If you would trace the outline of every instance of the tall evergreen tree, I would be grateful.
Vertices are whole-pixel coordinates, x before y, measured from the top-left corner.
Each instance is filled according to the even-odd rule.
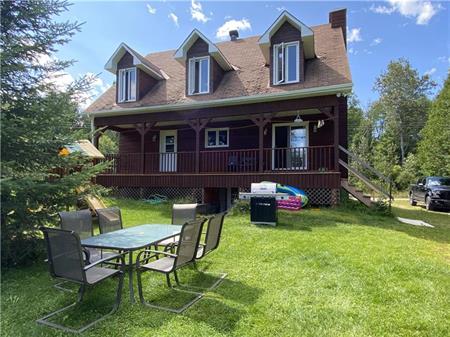
[[[77,22],[52,22],[53,17],[67,10],[68,2],[59,0],[33,1],[19,1],[1,2],[1,46],[2,50],[1,65],[1,144],[1,243],[2,265],[13,265],[27,261],[36,256],[39,232],[37,227],[54,223],[56,212],[76,203],[80,186],[84,186],[84,193],[89,193],[91,186],[91,178],[104,167],[94,165],[80,156],[59,157],[58,149],[76,140],[75,129],[79,127],[78,108],[78,100],[89,87],[89,79],[83,79],[71,85],[64,91],[59,90],[54,81],[72,61],[62,61],[54,58],[53,54],[59,46],[67,42],[81,28]],[[82,170],[76,169],[82,166]]]
[[[439,175],[450,176],[450,74],[449,74],[441,91],[433,103],[425,126],[421,132],[421,139],[418,146],[418,156],[422,172],[426,175]]]

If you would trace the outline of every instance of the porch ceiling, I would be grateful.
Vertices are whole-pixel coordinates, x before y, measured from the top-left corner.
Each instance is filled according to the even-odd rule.
[[[312,115],[321,114],[321,111],[318,109],[305,109],[301,110],[293,110],[278,112],[273,115],[273,118],[281,117],[296,116],[298,113],[303,116],[308,115]],[[245,120],[249,120],[251,115],[242,115],[240,116],[232,116],[212,118],[210,119],[209,123],[218,122],[236,121]],[[183,125],[189,125],[187,120],[180,120],[176,121],[160,121],[155,124],[155,127],[161,127]],[[122,129],[135,129],[137,125],[133,124],[117,124],[115,125],[110,125]]]

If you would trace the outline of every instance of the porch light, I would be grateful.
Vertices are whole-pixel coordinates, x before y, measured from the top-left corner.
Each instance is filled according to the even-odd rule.
[[[300,116],[300,115],[298,111],[296,118],[294,119],[294,123],[302,123],[303,121],[303,120]]]

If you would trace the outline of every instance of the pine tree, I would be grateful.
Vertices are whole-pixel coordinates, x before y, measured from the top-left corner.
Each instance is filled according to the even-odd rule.
[[[52,57],[57,47],[67,42],[81,28],[78,23],[52,21],[53,17],[67,10],[68,2],[56,0],[52,1],[10,1],[1,3],[1,44],[2,48],[1,67],[1,141],[1,241],[2,265],[13,265],[32,260],[39,252],[40,233],[39,226],[55,224],[55,213],[75,204],[80,195],[76,192],[80,186],[85,187],[84,194],[91,190],[91,178],[105,166],[96,166],[80,156],[59,157],[58,152],[60,148],[75,141],[79,124],[78,104],[80,97],[89,89],[90,79],[83,78],[62,91],[54,83],[55,75],[61,74],[73,61],[60,61]]]
[[[425,126],[421,132],[421,139],[418,146],[418,156],[420,163],[421,169],[424,175],[450,176],[450,74],[449,74],[441,91],[433,103]]]

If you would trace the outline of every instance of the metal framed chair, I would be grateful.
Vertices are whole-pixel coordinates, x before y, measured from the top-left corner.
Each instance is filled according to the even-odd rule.
[[[60,228],[64,230],[74,231],[81,238],[79,239],[84,239],[93,236],[93,228],[92,217],[91,212],[87,209],[84,210],[59,212],[58,214],[60,219]],[[85,256],[85,263],[89,264],[110,256],[115,253],[107,252],[103,252],[102,250],[93,248],[83,248],[83,252]],[[63,287],[63,284],[68,283],[64,281],[59,283],[55,285],[55,288],[65,291],[73,292],[71,291],[73,290]]]
[[[80,285],[77,301],[65,307],[55,311],[37,320],[37,323],[60,329],[67,332],[80,333],[84,331],[114,313],[117,309],[120,303],[123,284],[125,260],[122,254],[116,254],[87,265],[85,263],[79,235],[73,231],[52,228],[40,227],[41,231],[43,232],[47,247],[49,270],[52,277],[58,279],[75,283]],[[106,279],[115,275],[119,275],[118,285],[116,295],[115,302],[111,311],[97,319],[78,329],[67,327],[50,321],[49,319],[81,302],[87,287],[95,285]],[[121,267],[119,270],[100,267],[99,265],[112,259],[121,259]]]
[[[213,216],[209,218],[206,233],[205,240],[203,243],[199,243],[196,256],[193,262],[193,265],[196,270],[204,274],[214,276],[218,278],[214,284],[207,288],[195,286],[178,284],[180,286],[186,288],[195,288],[209,291],[214,289],[224,280],[228,273],[213,273],[209,272],[201,271],[197,268],[196,261],[202,259],[211,252],[218,248],[220,241],[224,220],[227,212],[223,212]]]
[[[96,209],[98,217],[100,233],[102,234],[118,230],[123,229],[123,225],[122,221],[121,212],[118,207],[108,207],[110,208]]]
[[[138,285],[139,295],[141,303],[149,307],[168,311],[178,313],[182,312],[191,306],[203,297],[203,293],[186,290],[178,289],[172,286],[170,279],[170,273],[173,273],[177,286],[180,282],[177,274],[177,270],[193,262],[196,256],[202,229],[203,225],[207,219],[200,219],[194,221],[188,222],[183,225],[180,235],[180,240],[175,254],[164,251],[150,250],[145,250],[138,253],[136,266]],[[165,274],[168,287],[174,290],[194,294],[195,298],[184,305],[180,308],[173,308],[160,306],[152,303],[146,302],[143,294],[142,281],[142,273],[147,271],[152,271]],[[164,257],[148,263],[148,254],[150,253],[157,255],[164,255]],[[142,264],[143,261],[147,263]]]
[[[192,221],[196,220],[197,214],[197,208],[198,204],[173,204],[172,209],[172,221],[171,219],[172,224],[181,225],[186,223]],[[179,235],[163,240],[159,242],[155,245],[155,248],[162,247],[167,250],[171,249],[173,253],[173,245],[179,241]]]

